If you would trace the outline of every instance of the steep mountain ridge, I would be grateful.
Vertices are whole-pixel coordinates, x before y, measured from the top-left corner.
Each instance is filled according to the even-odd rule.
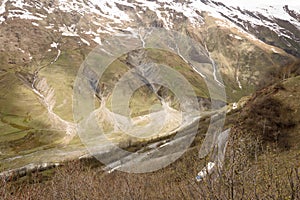
[[[34,26],[44,26],[53,31],[57,31],[66,36],[77,36],[81,35],[83,39],[89,35],[94,37],[90,38],[101,45],[100,35],[113,33],[121,29],[126,29],[123,31],[130,31],[130,27],[137,27],[146,25],[145,14],[150,13],[151,18],[157,18],[151,22],[151,25],[162,26],[173,29],[178,25],[180,21],[187,21],[194,26],[200,26],[206,23],[202,13],[206,11],[209,15],[221,20],[219,26],[235,26],[244,31],[252,34],[262,41],[279,47],[294,55],[299,56],[299,43],[300,39],[299,32],[300,25],[299,18],[299,3],[293,0],[286,3],[279,1],[257,1],[249,3],[245,1],[212,1],[208,0],[180,1],[159,0],[155,1],[122,1],[118,0],[110,1],[100,0],[102,1],[91,0],[87,1],[79,0],[34,1],[20,0],[6,1],[2,1],[0,12],[0,23],[6,23],[7,20],[18,18],[32,20]],[[72,15],[74,19],[69,19],[60,13],[67,13]],[[86,24],[78,26],[79,20],[84,20]],[[222,23],[224,20],[231,23]]]

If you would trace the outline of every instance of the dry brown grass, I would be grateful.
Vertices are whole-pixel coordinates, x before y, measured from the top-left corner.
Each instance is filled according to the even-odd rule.
[[[167,167],[156,172],[144,174],[129,174],[117,171],[110,174],[103,172],[101,166],[94,161],[84,162],[75,161],[67,163],[62,167],[56,169],[51,179],[47,181],[43,181],[43,174],[39,173],[33,173],[30,177],[21,183],[9,182],[2,181],[0,192],[1,199],[104,199],[223,199],[300,199],[300,178],[299,153],[295,152],[284,152],[273,149],[264,149],[260,143],[247,136],[239,136],[237,130],[233,130],[228,149],[226,162],[223,169],[217,170],[209,177],[202,182],[197,183],[194,178],[197,172],[204,166],[205,162],[198,159],[198,148],[197,146],[189,150],[184,156],[174,163]],[[252,154],[248,153],[252,150]]]

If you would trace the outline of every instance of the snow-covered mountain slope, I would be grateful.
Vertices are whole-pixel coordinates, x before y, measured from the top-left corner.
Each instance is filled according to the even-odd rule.
[[[296,0],[282,1],[276,0],[258,1],[218,0],[214,1],[210,0],[196,0],[182,1],[160,0],[153,1],[137,0],[59,0],[34,1],[28,0],[3,0],[0,6],[0,23],[6,23],[6,20],[18,18],[32,20],[35,26],[43,25],[49,29],[63,33],[64,36],[77,36],[79,31],[94,36],[93,41],[100,43],[100,34],[110,33],[124,27],[130,31],[129,27],[143,26],[145,21],[145,16],[150,10],[152,19],[154,17],[158,19],[155,25],[167,28],[174,28],[182,19],[186,19],[195,26],[201,26],[205,21],[203,16],[203,12],[207,12],[214,17],[225,21],[219,22],[219,26],[237,26],[242,30],[252,34],[264,42],[278,46],[290,53],[299,56],[300,31],[300,3]],[[78,14],[77,20],[65,24],[63,19],[59,16],[58,12],[67,13]],[[86,19],[86,27],[78,27],[78,21]],[[99,27],[95,30],[89,30],[93,24]],[[42,21],[48,21],[48,24],[42,23]],[[62,20],[59,25],[54,24]],[[269,38],[271,34],[273,38]]]

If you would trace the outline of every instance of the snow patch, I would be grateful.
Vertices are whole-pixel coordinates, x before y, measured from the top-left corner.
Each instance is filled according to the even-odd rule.
[[[50,24],[49,26],[45,26],[46,29],[53,29],[54,28],[54,24]]]
[[[55,8],[51,8],[43,7],[45,11],[47,11],[48,14],[54,13],[52,12],[56,9]]]
[[[53,48],[57,48],[59,44],[60,43],[53,42],[50,46]]]
[[[4,0],[0,6],[0,14],[1,14],[5,13],[6,9],[6,4],[8,0]]]
[[[32,7],[32,6],[22,0],[13,0],[15,1],[11,1],[13,6],[19,8],[24,9],[24,7]]]
[[[80,38],[82,42],[89,46],[90,46],[90,43],[86,40],[82,38]]]
[[[94,41],[98,44],[101,45],[102,44],[101,39],[99,36],[97,36],[92,40]]]
[[[76,33],[75,29],[76,31],[76,26],[74,23],[73,25],[69,27],[65,25],[64,26],[59,28],[59,31],[62,32],[62,35],[65,36],[75,37],[80,36]]]
[[[124,3],[124,1],[118,0],[111,1],[101,0],[102,1],[96,0],[90,0],[91,4],[90,6],[90,10],[95,13],[108,19],[110,19],[116,23],[123,23],[123,21],[131,21],[130,17],[123,11],[121,10],[117,7],[116,3],[123,5],[132,5],[131,7],[133,7],[133,5],[132,4]],[[101,11],[96,8],[97,5],[101,10]]]
[[[39,24],[34,22],[32,22],[32,25],[35,26],[39,26]]]
[[[18,18],[22,19],[37,20],[43,20],[43,18],[35,16],[31,13],[26,10],[11,10],[9,14],[8,13],[8,18]]]
[[[0,24],[2,24],[5,20],[6,19],[2,16],[0,16]]]
[[[243,38],[239,36],[233,34],[229,34],[230,36],[238,40],[243,40]]]
[[[36,15],[42,18],[47,18],[47,16],[39,13],[36,13]]]
[[[155,1],[148,1],[140,0],[136,0],[136,2],[140,3],[137,5],[145,7],[155,12],[157,9],[161,8],[160,4],[159,6]]]

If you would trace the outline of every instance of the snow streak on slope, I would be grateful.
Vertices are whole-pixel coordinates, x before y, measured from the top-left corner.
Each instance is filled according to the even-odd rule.
[[[222,0],[221,1],[230,7],[225,7],[218,5],[215,6],[215,10],[222,14],[223,18],[227,18],[245,29],[248,30],[247,22],[253,27],[260,25],[266,27],[275,32],[280,36],[283,36],[289,38],[293,33],[286,34],[287,30],[283,30],[286,28],[280,26],[277,22],[277,19],[283,20],[293,24],[296,28],[300,29],[300,22],[292,16],[287,12],[285,6],[286,6],[290,9],[294,10],[299,13],[300,9],[300,4],[296,1],[292,0],[287,2],[283,1],[277,1],[279,0],[271,1],[270,0],[264,1],[250,1],[252,2],[241,0],[243,1],[231,0],[228,1]]]
[[[97,31],[73,29],[65,24],[60,24],[59,31],[65,36],[74,36],[79,37],[80,33],[89,31],[93,36],[93,40],[100,44],[100,34],[110,34],[122,28],[137,25],[131,22],[136,22],[136,16],[143,22],[145,16],[148,11],[154,12],[158,20],[160,20],[165,28],[170,29],[174,28],[174,24],[178,23],[177,20],[184,17],[188,19],[193,26],[200,26],[205,23],[201,13],[206,12],[210,15],[223,21],[227,21],[227,23],[218,23],[229,28],[235,27],[249,34],[250,30],[259,26],[263,26],[274,32],[280,37],[287,38],[296,41],[300,41],[299,34],[295,33],[295,30],[300,29],[300,23],[299,18],[300,14],[300,3],[296,0],[283,1],[275,0],[258,1],[258,0],[251,1],[241,0],[219,0],[215,1],[209,0],[196,0],[176,2],[169,0],[157,0],[153,1],[147,0],[73,0],[58,0],[51,3],[26,0],[4,0],[0,5],[0,24],[5,22],[6,19],[13,18],[18,18],[32,20],[42,20],[48,18],[56,10],[68,13],[74,12],[83,16],[87,15],[92,16],[89,20],[90,23],[99,27]],[[294,28],[287,30],[285,25],[278,21],[278,19],[291,24]],[[83,40],[83,43],[89,44],[90,41]]]
[[[132,20],[125,10],[121,9],[120,6],[125,6],[134,9],[140,15],[147,9],[148,9],[156,13],[158,18],[162,20],[166,26],[172,26],[170,19],[174,17],[174,13],[181,14],[189,19],[193,23],[199,23],[203,22],[198,12],[205,11],[218,18],[237,19],[237,18],[259,25],[263,24],[271,28],[273,24],[272,22],[268,23],[263,19],[257,16],[258,12],[271,19],[276,18],[289,21],[300,28],[299,22],[287,13],[283,6],[288,5],[289,9],[299,12],[300,8],[300,3],[296,0],[283,1],[275,0],[258,1],[234,0],[218,0],[218,2],[209,0],[194,0],[190,1],[176,2],[169,0],[158,0],[154,1],[136,0],[131,1],[125,0],[91,0],[87,1],[81,0],[59,0],[50,6],[41,2],[36,2],[24,0],[12,0],[10,1],[4,0],[0,7],[0,14],[4,13],[6,8],[6,4],[10,4],[20,11],[33,17],[33,13],[29,14],[28,8],[47,10],[48,13],[52,13],[55,8],[65,12],[70,12],[75,11],[81,15],[93,13],[117,23],[121,23],[125,21],[130,21]],[[14,10],[10,10],[10,17],[19,17],[13,14]],[[254,15],[243,11],[247,10]],[[19,15],[20,18],[23,15]]]
[[[5,12],[6,8],[6,2],[9,0],[3,0],[2,4],[0,6],[0,14],[3,14]]]
[[[78,0],[59,0],[59,9],[66,12],[76,11],[79,13],[83,15],[86,13],[94,13],[103,17],[111,20],[117,23],[121,23],[123,21],[130,21],[130,19],[128,15],[117,7],[117,4],[131,6],[130,4],[125,1],[117,0],[112,1],[102,0],[92,0],[88,1]]]
[[[300,11],[300,1],[296,0],[290,0],[286,1],[278,0],[254,0],[250,1],[244,0],[217,0],[229,6],[235,7],[235,8],[239,7],[243,9],[257,12],[269,14],[269,16],[272,16],[281,19],[290,20],[295,21],[288,13],[284,11],[283,7],[287,4],[289,8],[298,12]]]

